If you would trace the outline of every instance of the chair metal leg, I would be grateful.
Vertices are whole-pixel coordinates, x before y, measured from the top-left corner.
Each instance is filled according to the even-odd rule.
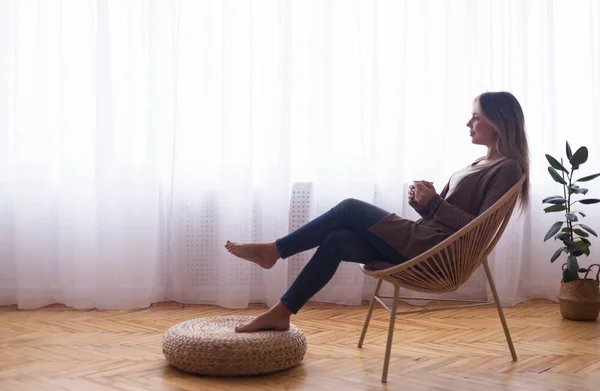
[[[497,292],[487,261],[483,262],[483,263],[486,274],[496,305],[506,338],[512,357],[513,361],[517,361],[517,356],[512,340],[506,320],[503,312]]]
[[[375,298],[379,293],[379,291],[382,285],[383,280],[379,279],[376,286],[370,305],[365,321],[361,334],[358,344],[358,347],[361,348],[363,344],[370,321],[376,300],[376,298]]]
[[[390,319],[386,349],[383,371],[382,376],[382,382],[387,382],[387,376],[389,367],[389,363],[395,323],[397,308],[399,292],[399,286],[394,284],[394,300],[392,304],[392,309],[390,315]]]

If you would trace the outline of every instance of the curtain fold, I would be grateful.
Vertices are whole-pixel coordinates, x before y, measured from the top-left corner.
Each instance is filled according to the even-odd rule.
[[[584,145],[590,149],[590,160],[582,166],[582,176],[600,171],[600,5],[595,1],[413,1],[379,0],[310,1],[74,0],[31,1],[0,0],[0,304],[33,309],[56,302],[79,308],[141,308],[162,300],[213,304],[240,309],[253,301],[274,305],[313,252],[296,255],[267,271],[233,257],[223,248],[226,241],[269,241],[284,235],[348,197],[358,198],[411,219],[418,217],[407,204],[407,186],[414,179],[432,180],[439,193],[452,173],[486,152],[470,143],[467,126],[473,100],[481,91],[511,90],[524,106],[531,154],[531,209],[511,222],[489,261],[502,299],[506,305],[537,297],[554,299],[559,288],[561,260],[548,262],[557,245],[542,239],[558,214],[544,214],[540,200],[562,190],[547,174],[545,153],[563,157],[566,139],[575,148]],[[342,264],[333,280],[313,299],[353,305],[370,296],[375,285],[352,264]],[[463,288],[447,297],[485,299],[491,296],[480,271]],[[599,227],[600,213],[594,206],[582,206],[587,226]],[[590,197],[598,197],[600,185],[589,181]],[[596,238],[592,238],[591,259],[581,259],[583,266],[593,263]]]

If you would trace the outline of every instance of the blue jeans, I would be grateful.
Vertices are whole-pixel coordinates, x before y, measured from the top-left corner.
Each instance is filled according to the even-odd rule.
[[[306,302],[328,283],[335,273],[341,261],[360,263],[365,263],[377,260],[400,264],[407,259],[383,240],[367,229],[389,214],[388,212],[372,205],[355,199],[346,199],[325,213],[285,237],[275,240],[281,258],[284,259],[306,250],[318,247],[316,252],[281,299],[282,304],[293,313],[297,313]]]

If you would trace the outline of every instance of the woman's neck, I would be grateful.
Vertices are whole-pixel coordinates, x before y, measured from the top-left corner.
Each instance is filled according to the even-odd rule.
[[[501,157],[500,153],[498,152],[496,148],[488,147],[488,150],[486,155],[484,159],[486,161],[494,161],[500,159]]]
[[[485,157],[477,162],[475,165],[483,165],[488,164],[500,159],[502,157],[495,148],[488,148],[488,151]]]

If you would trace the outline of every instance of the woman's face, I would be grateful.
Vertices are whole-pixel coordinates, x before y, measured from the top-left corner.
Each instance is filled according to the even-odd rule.
[[[490,121],[484,116],[479,106],[479,102],[477,100],[473,106],[473,114],[466,126],[470,128],[470,135],[473,144],[484,145],[490,147],[495,146],[498,136],[494,128]]]

